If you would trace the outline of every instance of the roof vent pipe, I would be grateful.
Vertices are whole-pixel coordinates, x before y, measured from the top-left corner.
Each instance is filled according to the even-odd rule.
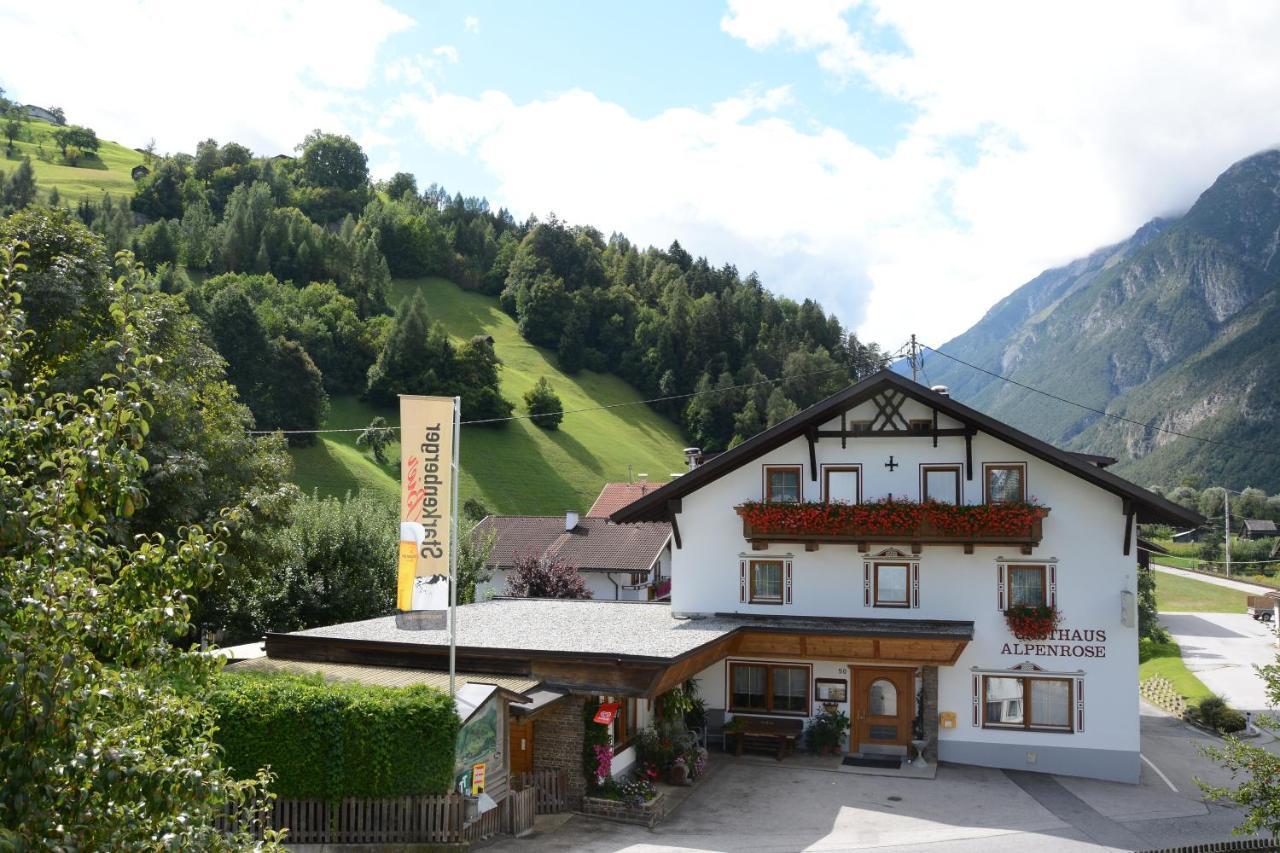
[[[944,397],[949,397],[949,387],[946,385],[935,385],[931,387],[932,391]]]
[[[697,447],[686,447],[683,452],[687,462],[689,470],[694,470],[699,466],[702,455],[701,449]]]
[[[571,532],[577,528],[579,521],[579,513],[575,510],[567,510],[565,514],[565,529],[567,532]]]

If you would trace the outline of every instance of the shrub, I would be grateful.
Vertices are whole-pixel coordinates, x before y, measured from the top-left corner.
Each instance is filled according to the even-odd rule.
[[[1220,731],[1227,734],[1243,731],[1246,727],[1246,718],[1244,714],[1237,710],[1229,708],[1224,708],[1218,712],[1215,718],[1215,727]]]
[[[592,591],[587,587],[585,579],[576,567],[562,561],[528,554],[516,554],[507,580],[505,595],[516,597],[569,599],[589,599],[593,597]]]
[[[207,699],[218,720],[217,741],[224,751],[225,764],[241,775],[250,775],[268,765],[277,776],[272,788],[280,797],[334,800],[350,796],[383,797],[447,793],[451,789],[459,721],[448,695],[428,687],[388,688],[349,684],[329,684],[307,678],[224,673]]]
[[[554,430],[558,428],[564,417],[562,401],[551,387],[546,377],[540,377],[535,386],[526,392],[523,397],[526,409],[531,417],[532,421],[539,426],[549,430]]]
[[[1214,695],[1201,700],[1196,707],[1196,716],[1202,722],[1209,725],[1213,725],[1217,715],[1221,711],[1227,708],[1226,701],[1220,696]]]

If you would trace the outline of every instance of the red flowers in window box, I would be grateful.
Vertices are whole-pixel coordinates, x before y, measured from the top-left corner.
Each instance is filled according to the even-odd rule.
[[[776,534],[846,536],[878,536],[967,539],[972,538],[1024,538],[1032,536],[1036,523],[1048,515],[1050,509],[1032,502],[973,505],[954,505],[931,501],[882,500],[858,504],[841,503],[788,503],[746,502],[735,509],[751,528],[753,533],[761,535]]]
[[[1052,637],[1061,622],[1061,614],[1056,607],[1044,606],[1015,605],[1004,610],[1006,622],[1011,632],[1020,640],[1043,640]]]

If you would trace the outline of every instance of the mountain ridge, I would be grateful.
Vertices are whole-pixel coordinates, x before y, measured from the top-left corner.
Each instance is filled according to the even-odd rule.
[[[941,347],[942,352],[1039,389],[1149,426],[1129,424],[1061,403],[937,355],[925,356],[927,380],[948,385],[955,397],[1068,449],[1117,456],[1116,472],[1148,484],[1172,486],[1191,474],[1230,486],[1280,487],[1280,457],[1253,451],[1274,438],[1275,414],[1280,407],[1280,373],[1270,366],[1280,359],[1280,152],[1271,148],[1239,161],[1223,172],[1181,217],[1152,219],[1127,239],[1040,274],[997,303],[977,324]],[[1173,433],[1192,433],[1216,444]]]

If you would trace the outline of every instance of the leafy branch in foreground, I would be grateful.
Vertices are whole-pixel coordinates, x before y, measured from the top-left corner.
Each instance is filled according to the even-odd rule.
[[[1251,835],[1265,829],[1274,839],[1280,837],[1280,757],[1260,746],[1248,744],[1233,736],[1227,736],[1222,747],[1202,747],[1203,754],[1218,761],[1230,773],[1234,786],[1212,785],[1196,780],[1208,798],[1233,803],[1244,809],[1245,819],[1232,833],[1240,835]],[[1269,707],[1280,706],[1280,662],[1269,665],[1255,668],[1264,681]],[[1280,722],[1271,716],[1261,716],[1253,720],[1256,727],[1273,734],[1280,728]]]
[[[21,302],[23,266],[10,248],[0,247],[0,507],[0,687],[0,847],[71,849],[159,848],[215,850],[274,845],[280,836],[266,830],[264,843],[252,839],[267,801],[264,775],[253,781],[235,780],[222,768],[214,741],[215,719],[199,698],[217,669],[217,661],[175,645],[190,634],[191,597],[216,572],[224,531],[186,527],[170,540],[158,534],[126,537],[127,520],[147,502],[139,481],[148,464],[141,451],[148,434],[155,357],[141,354],[150,321],[142,307],[141,275],[132,270],[109,287],[110,314],[121,332],[105,346],[111,365],[95,386],[76,394],[51,390],[37,375],[19,387],[15,370],[31,343]],[[229,829],[217,825],[224,811],[234,815]]]

